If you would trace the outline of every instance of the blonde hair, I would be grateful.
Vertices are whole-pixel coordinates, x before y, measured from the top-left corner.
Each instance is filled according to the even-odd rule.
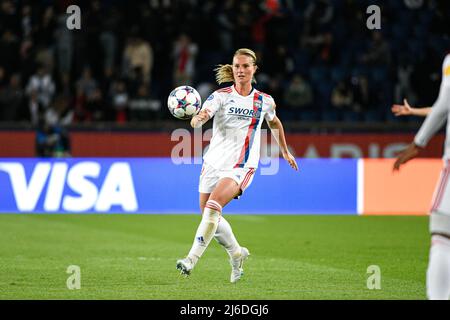
[[[233,69],[233,68],[231,64],[224,64],[226,65],[219,64],[217,68],[214,69],[215,73],[216,81],[219,85],[226,82],[234,82]],[[240,48],[242,49],[239,49],[234,53],[233,58],[236,56],[241,55],[246,55],[253,59],[253,65],[256,66],[257,58],[255,52],[250,49],[244,48]],[[252,83],[256,83],[256,80],[253,76]]]

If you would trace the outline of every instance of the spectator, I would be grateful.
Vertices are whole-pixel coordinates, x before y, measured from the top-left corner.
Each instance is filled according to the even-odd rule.
[[[57,25],[56,29],[53,24],[47,28],[55,29],[56,35],[56,43],[55,47],[59,73],[71,73],[72,62],[74,54],[74,34],[73,30],[69,30],[66,25],[67,15],[60,15],[57,19],[57,23],[55,23],[55,27]],[[93,50],[90,47],[89,50]],[[78,45],[82,46],[81,44]]]
[[[332,92],[331,98],[331,102],[333,107],[338,110],[347,111],[355,111],[357,110],[352,110],[353,108],[353,94],[350,88],[346,82],[342,81],[340,81],[335,87]]]
[[[10,30],[6,30],[1,34],[0,43],[0,62],[5,70],[5,74],[9,75],[13,73],[18,69],[20,60],[19,57],[20,44],[16,35]]]
[[[116,59],[118,44],[117,34],[119,34],[120,14],[116,7],[111,7],[107,12],[105,17],[101,20],[102,26],[102,30],[100,36],[100,40],[104,54],[103,67],[105,73],[107,69],[108,70],[112,70],[114,67]]]
[[[69,137],[66,131],[62,130],[62,128],[58,126],[51,126],[50,124],[46,123],[44,119],[40,119],[36,134],[36,156],[45,158],[52,157],[70,157],[70,142]]]
[[[235,21],[234,22],[235,27],[233,36],[234,40],[234,48],[253,47],[252,38],[252,29],[255,22],[257,11],[256,13],[257,8],[255,6],[251,6],[248,1],[239,1],[237,5],[237,11],[234,12]]]
[[[223,5],[223,8],[218,12],[217,21],[219,29],[220,30],[218,34],[220,38],[221,49],[222,48],[224,52],[231,52],[233,47],[233,31],[235,27],[233,19],[234,17],[234,0],[226,0]]]
[[[411,79],[414,69],[412,65],[404,62],[405,61],[401,60],[397,69],[397,82],[394,90],[395,92],[394,97],[395,101],[402,101],[405,97],[413,105],[417,105],[417,102],[414,91],[412,87]]]
[[[20,54],[20,76],[22,80],[22,84],[25,84],[35,71],[37,67],[35,56],[35,49],[33,41],[29,39],[22,41],[19,56]]]
[[[7,82],[5,70],[1,65],[0,67],[0,91],[7,83]]]
[[[24,99],[24,93],[20,82],[20,78],[18,74],[15,74],[11,76],[9,85],[3,90],[0,90],[0,120],[5,121],[15,121],[19,119],[19,116],[23,109]]]
[[[194,77],[195,65],[195,60],[198,50],[198,46],[192,42],[189,36],[185,34],[181,34],[177,40],[175,44],[173,55],[174,55],[174,86],[187,85],[192,85]]]
[[[37,30],[35,34],[35,42],[40,45],[46,48],[49,48],[54,45],[55,38],[54,34],[56,26],[56,19],[54,11],[52,6],[48,6],[43,10],[43,14],[41,17],[38,25],[36,26]],[[60,19],[60,26],[62,23],[62,19]],[[65,27],[65,22],[64,25]]]
[[[41,140],[40,144],[43,149],[44,155],[54,157],[66,157],[70,156],[70,142],[69,135],[66,128],[72,123],[74,113],[68,101],[65,96],[59,94],[55,99],[50,107],[45,112],[41,114],[41,120],[44,124],[44,128],[42,130],[38,130],[38,137],[36,138]]]
[[[70,74],[65,73],[61,73],[60,76],[60,85],[58,90],[57,91],[62,95],[66,97],[71,101],[73,93],[72,95],[71,79]]]
[[[86,2],[90,5],[88,11],[83,13],[83,18],[84,28],[83,33],[86,44],[89,51],[87,56],[88,60],[84,62],[85,65],[89,64],[93,70],[93,73],[97,75],[104,71],[105,53],[102,46],[101,38],[102,21],[106,18],[105,14],[105,10],[101,5],[106,1],[95,0]],[[74,33],[70,30],[68,30],[70,34]]]
[[[68,101],[65,96],[59,95],[54,101],[50,107],[46,109],[43,114],[45,122],[54,128],[59,127],[58,131],[63,131],[63,129],[71,124],[73,120],[74,113],[70,106]]]
[[[110,94],[111,99],[112,107],[113,120],[118,123],[125,123],[128,118],[127,112],[128,114],[129,95],[128,95],[125,81],[120,80],[113,83]]]
[[[85,67],[83,71],[83,73],[81,77],[77,82],[76,87],[78,92],[84,96],[86,98],[90,98],[94,92],[95,92],[98,87],[98,84],[96,80],[92,77],[92,73],[90,68],[89,67]]]
[[[144,78],[144,75],[141,67],[136,67],[127,80],[127,90],[130,95],[133,96],[137,95],[138,93],[139,88],[143,85],[149,86],[146,82]]]
[[[151,78],[151,74],[153,66],[153,51],[151,45],[146,41],[145,41],[137,35],[136,29],[133,34],[129,38],[126,46],[124,51],[123,62],[123,66],[124,74],[128,79],[133,77],[132,73],[139,67],[142,71],[143,76],[145,84],[150,84]]]
[[[293,60],[288,51],[286,47],[282,45],[275,47],[273,53],[270,49],[268,56],[264,60],[265,65],[264,66],[264,70],[271,76],[278,74],[286,75],[287,74],[291,74],[294,68]]]
[[[50,125],[46,123],[44,119],[39,119],[38,126],[36,134],[36,156],[45,158],[49,157],[53,157],[56,146],[58,142],[58,136],[52,129]]]
[[[424,4],[424,0],[405,0],[403,1],[405,5],[408,9],[413,10],[420,9],[423,5]]]
[[[52,6],[47,6],[45,10],[39,25],[35,34],[36,52],[36,61],[40,64],[44,66],[49,72],[52,72],[54,67],[54,53],[53,48],[55,45],[55,39],[58,43],[65,38],[60,34],[55,38],[56,20],[54,11]],[[68,31],[65,23],[66,21],[65,17],[59,17],[59,28],[63,27]],[[67,71],[62,69],[61,69],[61,71]]]
[[[38,99],[38,95],[37,91],[33,90],[27,95],[29,95],[28,104],[28,108],[29,120],[33,126],[39,125],[39,121],[41,113],[44,111],[44,108]]]
[[[372,33],[372,40],[369,47],[366,52],[361,58],[361,60],[364,64],[380,66],[389,66],[391,61],[390,51],[390,47],[388,43],[384,38],[381,32],[376,31]]]
[[[24,5],[22,8],[22,14],[21,21],[22,33],[21,35],[23,39],[27,39],[32,37],[33,29],[32,7],[29,5]]]
[[[161,105],[160,101],[152,98],[149,93],[146,85],[141,85],[138,90],[137,95],[131,99],[129,105],[130,121],[147,121],[151,120],[158,119],[160,114],[161,109]]]
[[[20,22],[18,18],[17,17],[17,10],[16,6],[15,1],[7,0],[3,0],[0,4],[0,33],[5,30],[5,29],[14,30],[19,30],[20,26]],[[2,29],[1,27],[3,27],[3,30]]]
[[[35,48],[35,60],[37,64],[42,66],[51,74],[54,68],[54,64],[53,50],[49,48],[47,48],[41,45],[37,45]],[[66,71],[70,71],[69,69]]]
[[[98,88],[96,88],[92,94],[86,99],[86,109],[89,116],[89,120],[96,121],[101,121],[105,120],[105,105],[104,103],[102,91]]]
[[[44,66],[39,66],[36,73],[31,77],[26,88],[26,92],[28,96],[32,96],[36,93],[37,102],[41,104],[43,108],[47,108],[49,106],[55,92],[55,85],[53,81],[52,77],[48,72]]]
[[[319,33],[313,36],[307,36],[303,38],[302,44],[305,48],[309,50],[310,54],[317,65],[329,63],[334,58],[332,55],[333,35],[329,32],[322,32],[324,33]]]
[[[318,0],[314,1],[310,1],[306,8],[304,12],[305,26],[305,33],[309,36],[313,36],[320,32],[323,32],[326,28],[331,22],[334,16],[334,9],[332,5],[329,0]]]
[[[309,83],[304,80],[303,77],[297,74],[293,77],[291,82],[285,92],[284,96],[284,100],[287,107],[293,111],[298,112],[304,110],[308,110],[312,108],[313,98],[313,92],[311,87]]]
[[[372,107],[371,105],[368,78],[362,75],[358,75],[351,78],[351,85],[353,97],[353,110],[357,112],[365,111]]]

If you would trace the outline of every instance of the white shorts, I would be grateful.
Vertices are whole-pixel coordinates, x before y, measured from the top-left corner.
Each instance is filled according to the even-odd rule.
[[[450,170],[450,160],[447,160],[446,164],[441,173],[440,179],[438,183],[434,193],[430,219],[430,231],[433,233],[442,233],[450,235]]]
[[[249,187],[252,182],[254,176],[255,168],[235,168],[228,170],[219,170],[214,168],[206,163],[204,163],[200,176],[199,183],[199,193],[212,193],[218,181],[224,178],[230,178],[234,180],[239,185],[240,189],[240,193],[238,197]]]

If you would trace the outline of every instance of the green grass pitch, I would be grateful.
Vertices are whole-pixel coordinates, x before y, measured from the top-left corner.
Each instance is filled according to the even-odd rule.
[[[223,300],[252,299],[296,300],[303,299],[425,299],[425,279],[429,250],[428,217],[302,216],[234,215],[227,216],[240,243],[248,247],[251,254],[245,265],[245,276],[236,284],[229,284],[230,268],[226,252],[213,240],[211,244],[189,278],[182,277],[175,268],[176,260],[184,256],[190,248],[200,217],[195,215],[58,215],[0,215],[0,299],[153,299],[176,300],[219,299]],[[69,265],[78,265],[81,271],[81,290],[69,290],[66,285]],[[369,265],[378,265],[381,271],[381,290],[368,290],[367,284]]]

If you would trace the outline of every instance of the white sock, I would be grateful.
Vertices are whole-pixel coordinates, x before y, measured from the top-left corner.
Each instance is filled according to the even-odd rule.
[[[427,273],[427,295],[429,300],[448,300],[450,296],[450,240],[442,236],[434,235],[432,238],[432,245],[430,251],[429,263]]]
[[[239,253],[240,253],[240,246],[234,235],[231,227],[227,220],[221,215],[218,226],[217,230],[214,236],[217,242],[225,248],[230,257],[230,258]]]
[[[214,235],[218,227],[218,223],[222,208],[216,201],[210,200],[206,204],[203,212],[202,219],[198,227],[193,244],[188,256],[193,262],[195,264],[202,255],[208,246]]]

